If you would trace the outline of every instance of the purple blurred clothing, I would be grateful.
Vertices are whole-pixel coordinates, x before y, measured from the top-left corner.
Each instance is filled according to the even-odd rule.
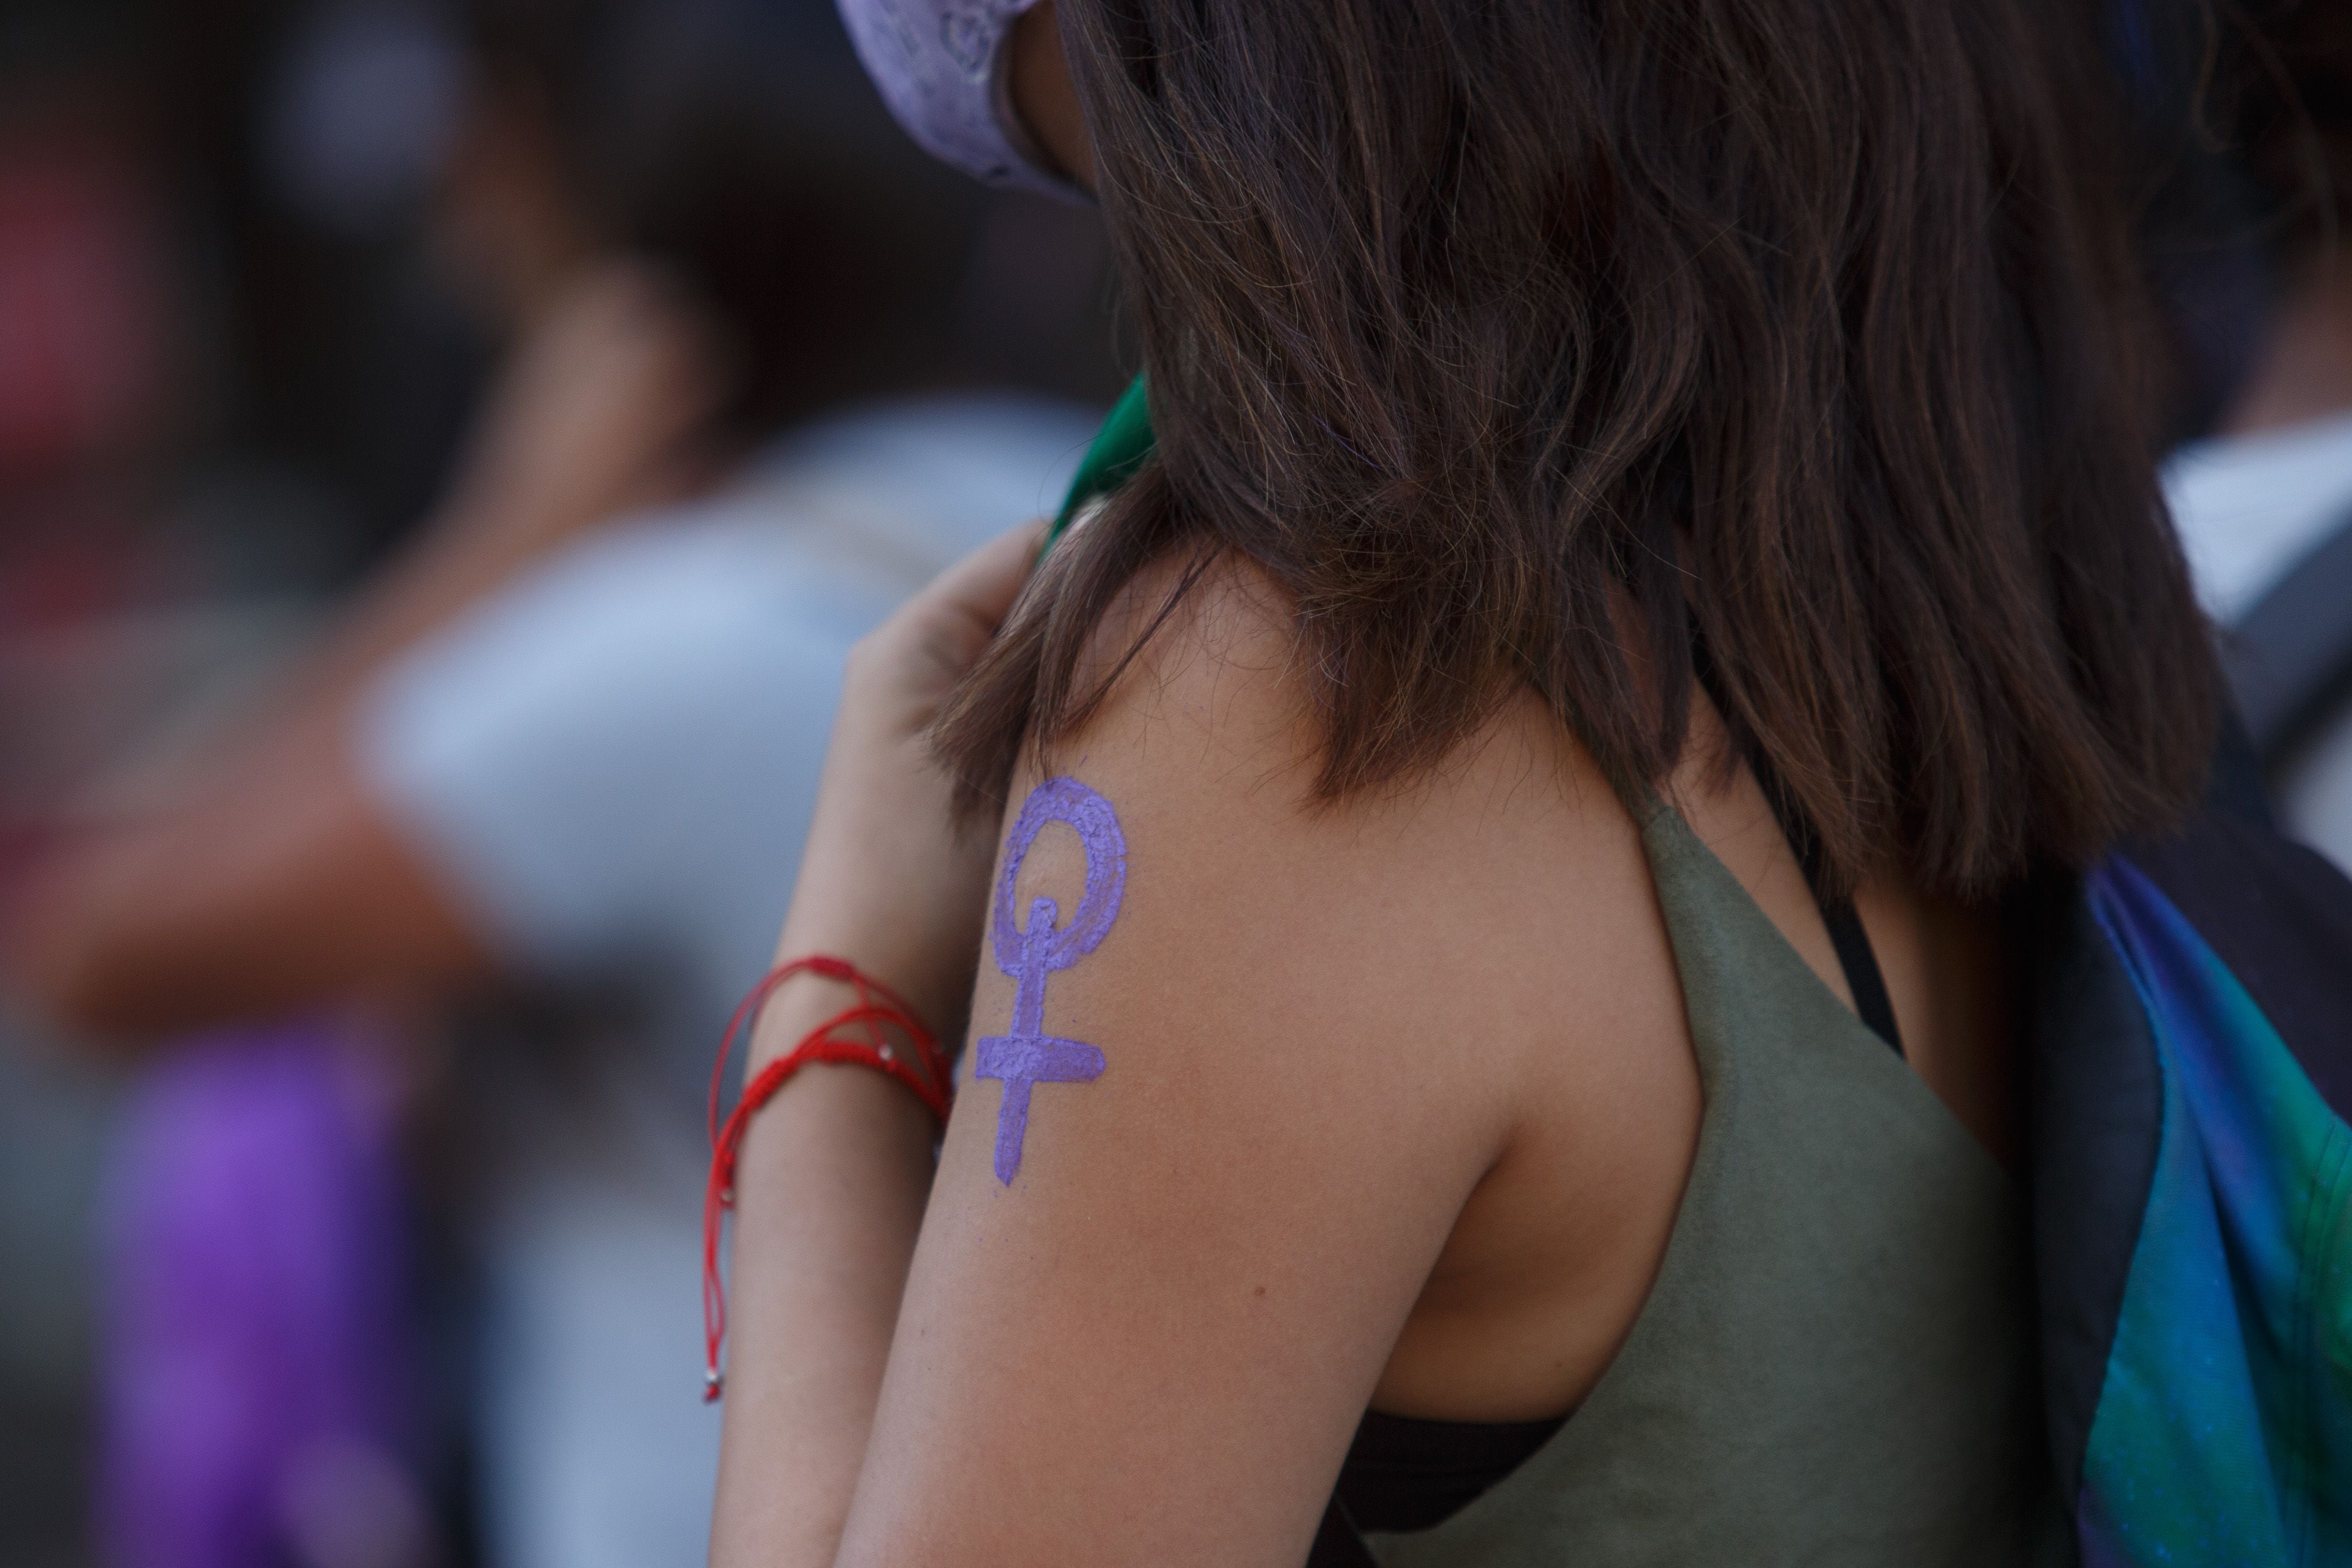
[[[367,1039],[347,1023],[317,1020],[222,1034],[172,1052],[135,1089],[123,1121],[103,1236],[102,1418],[99,1532],[110,1561],[126,1568],[397,1568],[425,1554],[425,1516],[409,1468],[415,1355],[407,1313],[404,1216],[387,1100],[369,1080]]]

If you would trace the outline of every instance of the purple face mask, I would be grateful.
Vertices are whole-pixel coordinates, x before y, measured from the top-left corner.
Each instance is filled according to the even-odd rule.
[[[1009,100],[1009,40],[1013,22],[1037,0],[839,0],[840,12],[857,54],[892,113],[915,142],[934,156],[989,184],[1083,203],[1089,198],[1073,183],[1054,172],[1022,128]]]

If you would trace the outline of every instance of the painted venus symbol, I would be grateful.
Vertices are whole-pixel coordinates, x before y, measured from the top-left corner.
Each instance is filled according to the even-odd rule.
[[[1090,954],[1106,936],[1120,910],[1126,875],[1125,838],[1108,800],[1072,778],[1048,779],[1030,794],[1008,837],[992,911],[992,940],[996,963],[1017,985],[1008,1034],[982,1037],[977,1043],[976,1078],[1002,1079],[1003,1088],[994,1153],[994,1172],[1009,1186],[1021,1163],[1032,1092],[1036,1083],[1089,1083],[1106,1068],[1102,1051],[1087,1042],[1048,1036],[1043,1030],[1047,976]],[[1030,901],[1026,927],[1015,924],[1013,904],[1019,873],[1040,831],[1057,821],[1076,831],[1087,858],[1084,892],[1067,925],[1057,927],[1058,905],[1053,898],[1040,895]]]

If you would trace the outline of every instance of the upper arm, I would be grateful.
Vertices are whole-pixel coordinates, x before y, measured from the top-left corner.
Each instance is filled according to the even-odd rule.
[[[26,970],[38,998],[70,1023],[100,1033],[159,1034],[375,991],[446,989],[519,970],[554,975],[595,973],[646,950],[728,970],[712,984],[738,987],[757,974],[784,902],[837,691],[841,640],[803,631],[743,574],[702,554],[662,550],[659,535],[612,538],[548,566],[403,655],[346,708],[291,721],[194,799],[68,858],[28,916],[36,929]]]
[[[289,1009],[358,993],[464,984],[487,973],[488,957],[457,910],[363,787],[336,736],[320,725],[281,735],[218,785],[177,809],[103,833],[64,854],[38,879],[23,911],[17,969],[36,1002],[68,1027],[100,1037],[150,1037]]]
[[[1104,1066],[1093,1082],[1035,1084],[1016,1174],[1001,1183],[994,1156],[1006,1086],[968,1075],[948,1134],[842,1556],[845,1563],[1296,1563],[1303,1559],[1349,1439],[1461,1205],[1496,1157],[1505,1121],[1491,1087],[1461,1068],[1459,1001],[1434,976],[1478,971],[1475,937],[1425,917],[1457,867],[1424,795],[1317,808],[1306,801],[1307,734],[1286,669],[1286,626],[1255,591],[1227,584],[1163,636],[1058,765],[1117,813],[1127,868],[1117,915],[1097,947],[1045,977],[1043,1032],[1098,1047]],[[1088,879],[1078,833],[1053,826],[1038,835],[1010,900],[1021,925],[1042,893],[1070,924]],[[1015,983],[984,954],[973,1035],[1013,1030]],[[1037,777],[1015,781],[1014,812]]]

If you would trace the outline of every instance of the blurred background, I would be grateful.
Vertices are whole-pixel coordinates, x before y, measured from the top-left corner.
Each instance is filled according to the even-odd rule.
[[[821,0],[0,0],[0,1563],[29,1568],[392,1568],[698,1561],[712,1424],[698,1403],[696,1092],[730,1003],[761,971],[789,884],[842,648],[944,559],[1054,500],[1094,421],[1129,374],[1100,225],[1088,208],[986,191],[922,158],[888,120]],[[2267,0],[2222,14],[2201,0],[2101,5],[2137,119],[2133,199],[2176,353],[2170,493],[2273,782],[2296,831],[2352,863],[2352,283],[2336,222],[2352,163],[2352,10],[2336,0]]]
[[[562,292],[606,234],[695,253],[697,224],[721,230],[702,250],[759,265],[770,246],[816,271],[778,275],[766,314],[731,300],[719,335],[773,333],[791,346],[709,344],[740,438],[714,465],[834,404],[996,387],[1066,402],[1076,427],[1122,384],[1102,241],[1090,211],[982,189],[922,158],[890,122],[856,67],[829,0],[488,5],[411,0],[6,0],[0,4],[0,891],[84,834],[173,796],[216,736],[265,701],[366,584],[427,531],[479,435],[501,363],[549,312],[573,314],[570,373],[593,380],[646,345]],[[0,1563],[49,1568],[97,1562],[102,1196],[121,1183],[121,1099],[137,1074],[61,1045],[12,999],[0,1013]],[[353,1543],[280,1542],[253,1561],[383,1563],[480,1560],[464,1411],[412,1446],[427,1517]],[[466,1271],[435,1266],[431,1190],[404,1211],[422,1321]],[[877,253],[807,260],[842,224],[865,225]],[[759,234],[761,191],[797,234]],[[859,277],[877,297],[840,303]],[[856,330],[858,351],[823,340]]]

